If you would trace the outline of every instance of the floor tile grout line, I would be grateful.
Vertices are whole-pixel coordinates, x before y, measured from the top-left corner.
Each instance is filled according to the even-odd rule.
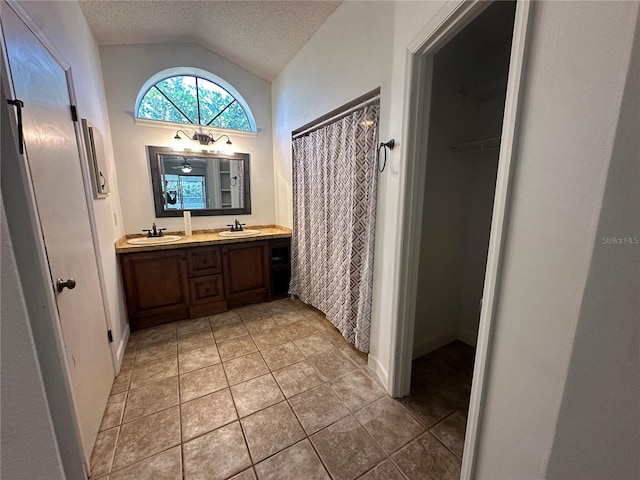
[[[245,446],[252,466],[254,465],[253,460],[244,429],[242,424],[241,419],[231,387],[225,370],[223,365],[223,370],[227,383],[229,390],[229,395],[231,399],[234,409],[236,413],[236,420],[233,420],[238,422]],[[215,429],[211,431],[218,430]]]
[[[111,462],[110,462],[107,475],[110,475],[113,468],[113,464],[114,464],[119,441],[122,428],[126,406],[128,402],[128,396],[129,390],[127,390],[126,400],[124,405],[122,414],[122,418],[119,425],[117,425],[118,430],[116,436],[112,454],[111,455]],[[95,444],[94,447],[95,449]]]
[[[102,475],[110,475],[111,470],[113,467],[113,463],[115,460],[116,449],[117,445],[120,435],[121,428],[120,426],[116,426],[117,430],[113,450],[110,455],[110,460],[108,464],[108,469],[107,473]],[[89,467],[90,471],[92,468],[91,463]],[[90,478],[93,478],[93,475],[91,475]],[[90,457],[89,462],[91,459]],[[95,449],[95,444],[94,447]],[[92,453],[93,455],[93,450]]]
[[[413,437],[391,453],[387,453],[380,443],[371,435],[365,426],[355,414],[356,413],[380,401],[385,398],[392,398],[385,391],[386,397],[382,397],[375,400],[363,406],[359,409],[355,411],[351,411],[347,405],[329,383],[329,387],[333,392],[343,403],[349,412],[349,415],[353,417],[361,428],[362,428],[366,435],[370,438],[383,454],[386,458],[390,458],[390,456],[406,445],[420,436],[425,432],[423,431]],[[399,403],[398,401],[393,403]]]
[[[115,471],[121,470],[128,467],[141,461],[152,457],[156,455],[164,452],[182,444],[182,442],[172,445],[159,451],[147,456],[145,456],[137,460],[132,463],[125,465],[119,468]],[[173,405],[170,407],[165,408],[156,412],[139,417],[129,422],[119,425],[118,428],[120,428],[117,439],[119,441],[121,431],[123,426],[132,423],[133,421],[142,419],[155,414],[161,413],[176,407],[179,407],[179,403],[178,405]],[[115,458],[115,453],[117,449],[117,440],[114,448],[114,460]],[[112,470],[108,475],[114,471]]]
[[[445,444],[433,433],[429,430],[428,429],[426,433],[430,434],[431,436],[447,450],[457,459],[461,462],[461,457],[458,457],[458,455],[452,451],[450,447],[449,447]]]
[[[452,448],[448,445],[433,432],[429,429],[426,431],[431,434],[434,438],[448,450],[459,460],[462,461],[462,457],[452,450]],[[445,418],[445,419],[449,417],[450,415]],[[443,422],[439,422],[438,424],[442,423]],[[435,426],[431,428],[433,428],[437,425],[433,425]],[[464,437],[463,440],[464,442]],[[464,450],[463,453],[464,455]]]
[[[121,429],[123,424],[124,426],[124,420],[127,407],[130,399],[131,383],[131,377],[130,375],[127,390],[123,393],[127,394],[125,396],[125,400],[124,405],[122,411],[122,415],[120,421],[119,426]],[[115,458],[115,453],[116,451],[119,438],[119,433],[116,441],[116,445],[114,447],[114,460]]]
[[[399,398],[394,398],[401,407],[415,420],[428,431],[428,430],[432,428],[439,423],[445,418],[454,413],[457,409],[454,410],[446,414],[441,418],[435,421],[435,423],[428,425],[424,422],[418,418],[419,417],[415,414],[401,402]],[[406,398],[410,396],[409,396],[401,398]]]
[[[341,420],[347,417],[343,417],[335,422],[308,436],[309,442],[316,455],[325,469],[330,478],[335,480],[335,476],[331,472],[328,467],[325,461],[320,454],[315,445],[311,437],[313,435],[315,435]]]
[[[274,329],[282,331],[285,337],[289,339],[289,341],[278,344],[272,345],[262,348],[258,348],[257,351],[252,352],[227,360],[228,361],[243,357],[255,353],[259,353],[268,370],[267,374],[271,375],[283,396],[283,400],[279,402],[275,404],[287,402],[288,406],[294,414],[295,419],[300,425],[300,421],[297,415],[291,406],[289,400],[282,389],[279,383],[273,374],[275,372],[283,369],[287,367],[299,364],[305,361],[311,366],[314,371],[318,373],[320,379],[324,380],[322,383],[311,388],[298,393],[290,398],[292,398],[324,384],[327,384],[332,392],[338,399],[342,405],[346,407],[347,411],[349,412],[347,416],[349,415],[353,415],[353,412],[345,405],[343,400],[336,393],[331,386],[329,382],[331,381],[329,378],[322,375],[312,363],[308,362],[309,357],[313,355],[308,355],[302,352],[301,351],[303,359],[301,360],[277,369],[274,369],[266,363],[263,353],[264,352],[278,347],[285,343],[292,343],[299,351],[299,348],[295,342],[296,340],[300,340],[307,337],[315,335],[320,334],[325,338],[330,341],[333,347],[340,350],[340,346],[337,345],[324,335],[326,329],[322,328],[317,328],[317,325],[314,325],[316,328],[314,332],[307,333],[301,336],[294,338],[288,333],[285,330],[286,326],[282,327],[280,323]],[[124,392],[120,392],[114,395],[126,393],[126,397],[125,405],[122,412],[122,420],[124,420],[124,413],[126,409],[126,406],[129,400],[129,396],[130,390],[134,390],[138,388],[144,387],[146,385],[150,385],[156,382],[163,381],[176,376],[167,377],[163,379],[156,380],[147,384],[140,385],[132,389],[131,386],[131,376],[130,376],[127,383],[127,388]],[[155,360],[159,360],[174,354],[158,357],[155,359],[148,360],[136,365],[135,360],[137,357],[138,351],[138,347],[144,348],[149,345],[153,345],[154,343],[153,341],[152,343],[140,346],[138,343],[134,344],[135,348],[133,349],[134,357],[133,365],[131,367],[131,373],[139,365],[143,365],[147,363]],[[182,404],[182,399],[180,390],[178,385],[179,404],[178,402],[180,417],[180,445],[183,446],[182,425],[182,418],[181,414]],[[269,312],[269,316],[274,319],[274,314],[299,313],[304,314],[309,314],[308,309],[303,309],[301,308],[294,311]],[[217,349],[218,343],[215,338],[215,334],[213,332],[213,326],[211,321],[211,317],[208,317],[209,323],[209,327],[214,341],[213,343]],[[247,329],[248,334],[251,338],[255,345],[255,337],[266,332],[260,331],[251,332]],[[221,360],[219,363],[222,364],[223,370],[228,386],[228,387],[231,392],[231,385],[229,385],[228,376],[226,375],[226,371],[224,367],[225,362]],[[313,445],[309,437],[319,432],[328,427],[328,426],[312,434],[307,434],[303,427],[302,430],[305,435],[305,438],[309,439],[311,444]],[[363,368],[363,366],[358,364],[353,365],[357,368],[351,372],[347,372],[339,377],[336,377],[336,379],[344,376],[355,371]],[[167,409],[162,409],[162,410],[138,417],[125,423],[129,423],[137,419],[143,418],[150,415],[166,410]],[[234,409],[236,410],[237,420],[242,425],[241,421],[235,402],[233,399],[233,395],[231,395],[234,405]],[[192,333],[197,333],[201,331],[206,330],[206,328],[200,328],[192,332],[188,332],[179,337],[185,336]],[[253,415],[273,406],[271,405],[252,413],[246,417]],[[207,366],[196,369],[189,372],[184,372],[184,374],[193,372],[205,368],[212,366],[211,364]],[[245,320],[238,314],[238,317],[242,323],[246,328]],[[353,364],[353,361],[350,358],[343,354],[342,354],[346,360]],[[203,347],[207,345],[202,345],[204,346],[200,346],[186,350],[184,351],[194,350]],[[290,446],[283,449],[273,453],[271,456],[276,455]],[[257,474],[255,471],[255,464],[252,458],[252,470]],[[183,373],[178,370],[178,383],[179,381],[179,377],[183,375]],[[347,417],[342,417],[331,424],[331,425],[337,422]],[[174,337],[177,346],[178,341],[178,337],[176,332],[176,337]],[[180,352],[176,351],[176,358],[178,361],[179,354]],[[121,420],[119,427],[120,428],[125,424]],[[313,320],[305,317],[302,320],[312,321]],[[246,436],[244,436],[244,430],[243,434],[247,448],[248,450],[248,445],[246,442]],[[163,452],[162,451],[154,453],[152,456]],[[184,467],[184,459],[182,459],[183,463],[183,469]],[[316,451],[316,453],[320,459],[319,454]],[[271,457],[266,457],[263,461]],[[326,467],[323,462],[324,469],[326,469]],[[248,381],[252,379],[248,379],[244,381]],[[141,459],[137,461],[141,461],[145,459]],[[291,323],[297,323],[296,321]],[[212,431],[204,433],[210,433]],[[168,448],[174,448],[174,446]],[[115,454],[115,448],[114,450],[114,456]],[[161,340],[156,343],[163,341]],[[201,398],[201,396],[196,398]],[[267,332],[271,329],[268,329]],[[221,426],[217,428],[221,428]],[[211,430],[213,431],[217,429]],[[305,439],[299,440],[301,441]],[[315,446],[314,449],[315,452]]]
[[[302,441],[306,438],[309,438],[292,408],[285,397],[285,399],[270,406],[250,414],[246,416],[241,419],[242,420],[275,406],[283,403],[287,403],[287,405],[292,412],[296,421],[297,421],[305,437],[295,442],[292,444],[284,447],[277,451],[272,453],[266,457],[257,462],[253,462],[253,456],[252,458],[252,462],[254,466],[265,461],[270,458],[280,453],[294,445]],[[244,426],[241,421],[240,422],[243,427],[243,434],[244,432]]]
[[[239,422],[240,418],[236,418],[232,420],[222,424],[210,430],[200,433],[199,433],[188,439],[183,442],[183,444],[189,443],[194,440],[198,439],[216,431],[222,428],[230,425],[235,422]]]
[[[385,397],[380,397],[382,398],[377,399],[370,403],[363,406],[358,410],[354,412],[349,411],[349,414],[322,428],[316,432],[309,434],[303,429],[305,428],[302,429],[305,434],[305,437],[310,439],[309,440],[311,441],[311,436],[315,435],[326,429],[331,426],[349,416],[353,416],[364,429],[364,427],[354,414],[355,413],[369,406]],[[379,444],[365,429],[365,431],[367,434],[374,442],[380,449],[384,456],[385,454],[385,459],[391,459],[391,456],[395,454],[402,449],[412,441],[419,437],[424,435],[424,434],[428,432],[426,430],[421,432],[417,435],[413,437],[401,446],[397,448],[397,449],[390,453],[387,453]],[[232,423],[235,421],[239,421],[240,424],[242,428],[241,418],[240,418],[236,408],[237,419],[231,421],[223,425],[221,425],[214,429],[191,438],[188,440],[190,441],[205,435],[219,429]],[[294,415],[299,424],[301,422],[300,421],[295,413],[295,412],[288,401],[289,400],[285,396],[285,400],[256,411],[242,418],[246,418],[260,412],[269,408],[279,403],[282,403],[286,401],[289,406],[294,414]],[[274,453],[267,457],[266,457],[259,462],[255,462],[253,461],[253,457],[251,457],[252,461],[252,464],[255,465],[273,456],[291,446],[291,445],[288,446]],[[175,445],[159,452],[154,453],[154,454],[139,460],[133,463],[134,464],[145,459],[146,459],[170,449],[171,448],[175,447]],[[142,418],[146,416],[152,415],[155,413],[159,413],[163,411],[167,410],[176,406],[177,405],[173,405],[173,406],[167,408],[141,417],[137,417],[135,420]],[[181,440],[180,445],[184,444],[182,436],[182,428],[181,430]],[[248,448],[248,444],[246,440],[246,436],[244,433],[244,428],[241,429],[243,430],[243,435],[245,435],[245,443],[247,444],[247,448]],[[432,434],[439,442],[440,443],[442,443],[439,439]],[[336,392],[330,387],[332,386],[328,385],[331,389],[334,394]],[[344,403],[340,397],[338,397],[342,404],[343,403]],[[322,384],[319,385],[311,388],[315,388],[321,386]],[[133,464],[129,464],[129,465],[124,466],[121,468],[125,468],[128,466]],[[181,416],[180,419],[180,428],[182,425],[181,420]],[[460,458],[458,456],[454,454],[456,458]],[[323,384],[326,383],[328,384],[328,382],[323,382]],[[447,446],[447,450],[452,451],[448,448]],[[235,400],[234,402],[234,409],[235,407]],[[178,404],[182,406],[182,403]],[[184,464],[184,458],[183,460],[183,466]],[[299,394],[304,393],[303,391]],[[216,390],[218,391],[222,390],[221,388],[220,390]],[[200,398],[202,397],[198,397],[196,398]],[[248,451],[250,452],[249,448]]]
[[[388,458],[389,458],[410,443],[428,431],[426,429],[421,431],[417,434],[411,437],[401,445],[395,449],[389,454],[383,447],[369,432],[365,426],[355,414],[356,413],[352,413],[352,414],[358,423],[372,439],[384,454]],[[357,411],[360,411],[367,407],[372,405],[382,399],[379,399]],[[422,425],[420,425],[423,429]]]
[[[140,416],[136,417],[134,419],[124,422],[124,421],[118,426],[122,426],[130,424],[138,420],[169,410],[176,407],[180,405],[180,403],[179,403],[166,407],[162,408],[159,410]],[[178,391],[179,389],[179,384],[178,386]],[[168,377],[171,378],[175,378],[173,377]],[[124,413],[123,416],[124,418]]]
[[[407,476],[402,468],[396,462],[392,457],[391,454],[388,458],[389,462],[390,461],[405,480],[409,480],[408,476]]]
[[[384,463],[388,461],[391,461],[390,457],[386,456],[383,460],[376,464],[374,466],[367,470],[357,477],[357,480],[361,479],[362,478],[366,475],[374,470],[380,466]]]
[[[430,427],[427,429],[430,430],[436,427],[442,423],[447,419],[457,412],[462,410],[461,408],[457,408],[451,412],[447,414],[435,423]]]
[[[138,464],[151,458],[158,455],[165,453],[170,450],[177,447],[181,447],[181,444],[174,444],[156,452],[152,454],[141,458],[131,463],[125,465],[116,469],[113,469],[108,473],[104,475],[109,476],[113,474],[121,471],[134,465]],[[102,480],[102,477],[99,478]]]
[[[183,435],[182,416],[182,395],[180,377],[180,373],[179,356],[180,352],[178,351],[176,355],[176,359],[178,367],[178,379],[177,383],[178,391],[178,407],[179,425],[180,445],[179,443],[180,453],[181,468],[182,480],[186,477],[185,467],[184,448],[183,449],[184,441]]]
[[[369,439],[373,441],[374,445],[378,447],[379,450],[382,454],[385,460],[388,459],[390,455],[386,453],[386,452],[372,436],[360,422],[356,416],[351,412],[347,416],[343,417],[313,434],[315,435],[337,423],[349,417],[349,416],[353,417],[357,424],[363,429],[364,433]],[[363,472],[360,476],[364,475],[367,472]],[[383,460],[379,463],[382,463],[384,460]],[[319,451],[318,454],[320,456]]]
[[[317,456],[330,477],[334,478],[329,471],[318,451],[316,449],[311,437],[327,429],[333,425],[343,420],[349,416],[354,416],[351,412],[346,415],[323,427],[317,431],[312,433],[308,433],[302,426],[299,418],[295,411],[291,405],[288,398],[285,397],[285,400],[264,408],[242,418],[246,418],[269,408],[280,403],[286,402],[296,418],[296,419],[300,425],[305,436],[304,438],[276,452],[275,452],[256,463],[253,463],[254,468],[258,463],[261,463],[291,447],[307,439],[312,447]],[[382,448],[379,449],[385,456],[385,460],[390,458]],[[375,442],[375,441],[365,429],[365,433]],[[323,382],[323,383],[312,388],[316,388],[328,382]],[[419,435],[421,435],[425,432],[423,432]],[[240,422],[242,426],[242,422],[240,421]],[[305,391],[312,390],[310,389]],[[305,392],[301,392],[301,394]],[[244,428],[243,433],[244,435]]]

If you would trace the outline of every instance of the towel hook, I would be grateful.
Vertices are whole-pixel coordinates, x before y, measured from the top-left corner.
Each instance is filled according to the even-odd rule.
[[[393,150],[395,146],[395,140],[391,139],[387,142],[381,142],[377,152],[377,158],[378,170],[381,174],[383,172],[386,166],[387,160],[387,147],[389,150]],[[380,166],[380,152],[383,147],[384,149],[384,159],[381,169]]]

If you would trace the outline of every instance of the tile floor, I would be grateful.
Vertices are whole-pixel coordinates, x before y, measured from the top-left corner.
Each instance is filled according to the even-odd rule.
[[[367,356],[353,349],[323,315],[296,300],[286,299],[275,302],[250,306],[206,318],[163,325],[132,334],[120,374],[115,380],[91,459],[92,479],[113,480],[281,479],[302,480],[398,479],[459,478],[473,350],[456,342],[414,362],[412,395],[400,400],[390,399],[366,365]]]

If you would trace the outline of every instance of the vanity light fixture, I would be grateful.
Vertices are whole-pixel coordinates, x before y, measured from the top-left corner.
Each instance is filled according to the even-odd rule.
[[[222,135],[216,139],[211,133],[195,132],[190,138],[187,133],[182,130],[177,130],[173,140],[181,140],[180,133],[184,135],[204,146],[212,144],[220,140],[224,137],[228,138],[225,144],[226,148],[230,150],[232,143],[228,135]]]

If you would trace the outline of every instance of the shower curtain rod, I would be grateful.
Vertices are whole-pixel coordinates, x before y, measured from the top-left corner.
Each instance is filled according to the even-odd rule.
[[[329,123],[334,122],[367,105],[380,101],[380,88],[368,93],[340,107],[292,132],[292,139],[296,139],[302,136],[305,136]]]

